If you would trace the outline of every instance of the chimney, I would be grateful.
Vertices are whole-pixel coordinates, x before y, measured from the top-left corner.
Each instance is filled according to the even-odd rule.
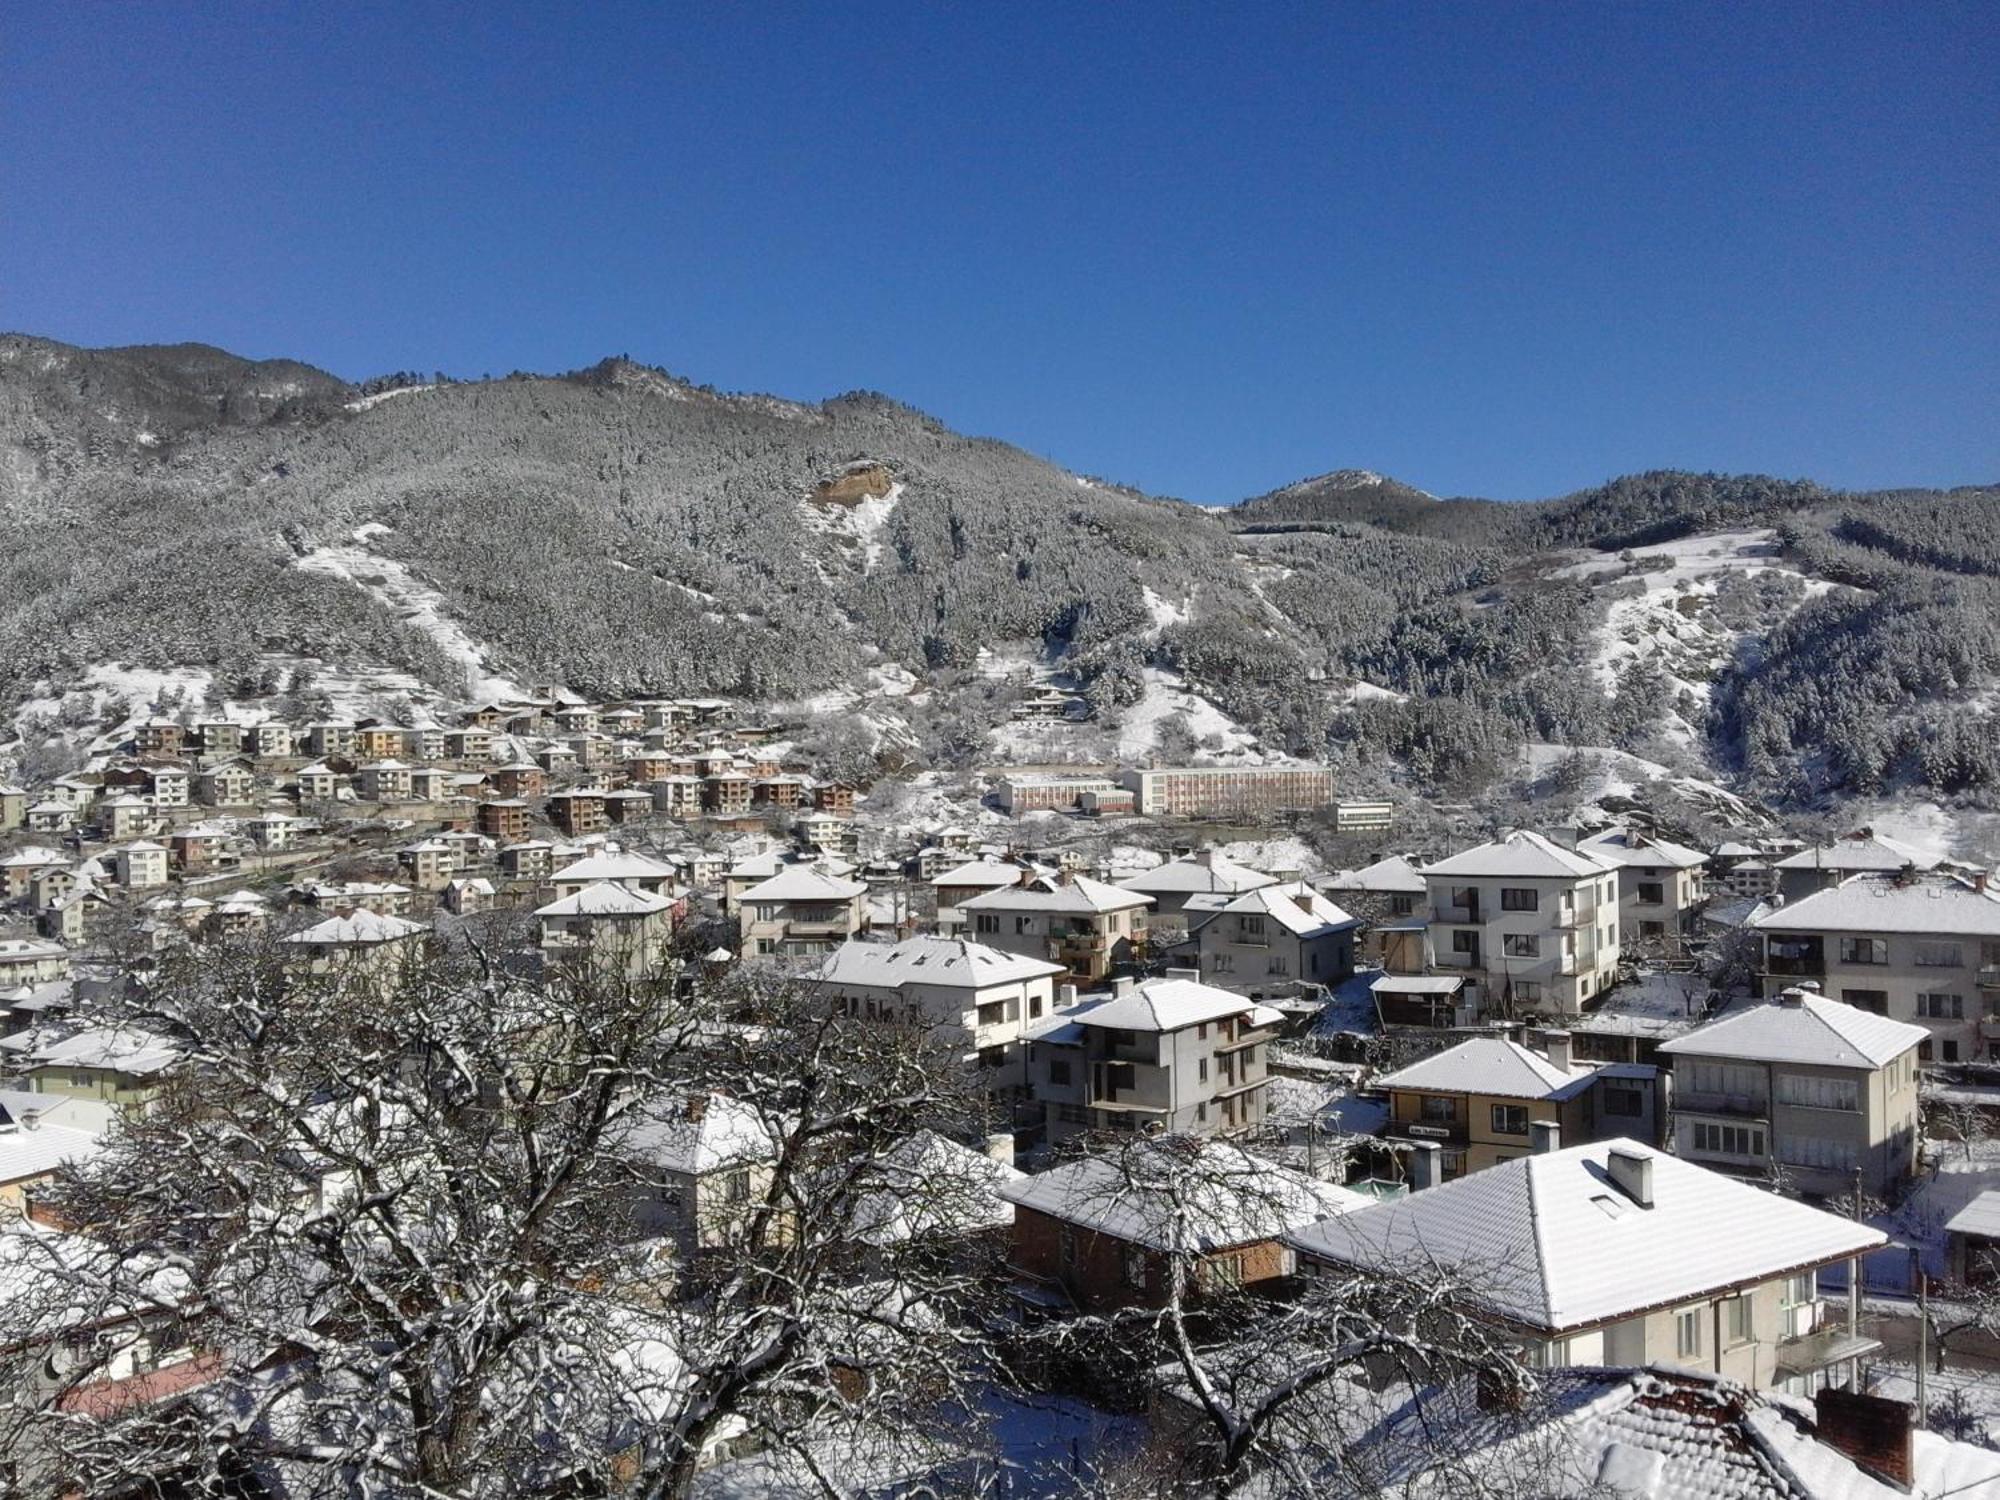
[[[1169,967],[1164,972],[1164,977],[1170,980],[1184,980],[1194,982],[1200,982],[1200,972],[1198,968],[1186,967]]]
[[[1798,1008],[1802,1006],[1807,994],[1802,987],[1790,986],[1781,991],[1778,1000],[1781,1005],[1792,1008]]]
[[[1114,998],[1121,997],[1129,994],[1134,990],[1136,982],[1132,976],[1126,975],[1112,978],[1111,983],[1111,993]]]
[[[1073,982],[1057,985],[1055,995],[1056,1009],[1067,1009],[1075,1006],[1078,1000],[1078,988]]]
[[[1606,1166],[1613,1183],[1640,1207],[1649,1208],[1654,1207],[1654,1161],[1652,1156],[1635,1149],[1613,1146],[1607,1156]]]
[[[1850,1459],[1856,1466],[1906,1491],[1911,1487],[1913,1476],[1912,1448],[1913,1408],[1910,1403],[1857,1393],[1838,1388],[1826,1388],[1814,1396],[1817,1439]]]
[[[1974,873],[1973,880],[1973,888],[1976,894],[1986,894],[1989,878],[1989,870],[1981,869]]]
[[[1308,915],[1313,915],[1315,895],[1310,887],[1303,884],[1292,892],[1293,900],[1300,910]]]
[[[987,1135],[983,1142],[983,1152],[990,1159],[1003,1165],[1011,1167],[1015,1162],[1015,1137],[1011,1131],[999,1131]]]
[[[1568,1030],[1554,1029],[1544,1033],[1544,1046],[1550,1064],[1565,1073],[1571,1070],[1573,1059],[1572,1035]]]
[[[1560,1127],[1558,1123],[1547,1121],[1532,1121],[1530,1125],[1531,1153],[1537,1155],[1552,1154],[1560,1149]]]
[[[1409,1142],[1410,1154],[1409,1169],[1409,1187],[1411,1192],[1423,1191],[1437,1186],[1440,1180],[1442,1148],[1436,1142],[1422,1141]]]
[[[687,1121],[697,1123],[703,1120],[709,1100],[706,1095],[690,1095],[685,1102],[684,1116]]]

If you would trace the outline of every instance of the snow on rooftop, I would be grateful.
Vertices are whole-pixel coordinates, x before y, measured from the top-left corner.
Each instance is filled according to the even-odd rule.
[[[1781,998],[1736,1011],[1660,1046],[1661,1053],[1850,1068],[1876,1069],[1924,1042],[1930,1035],[1925,1028],[1815,995],[1802,994],[1795,1000]]]

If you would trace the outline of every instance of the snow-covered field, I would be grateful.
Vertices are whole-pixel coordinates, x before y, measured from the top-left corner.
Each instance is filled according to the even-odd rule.
[[[515,680],[490,668],[484,648],[444,612],[442,595],[414,577],[403,564],[370,551],[370,543],[391,530],[380,523],[368,523],[353,532],[354,545],[321,546],[296,562],[295,567],[341,579],[365,591],[428,635],[449,656],[465,665],[467,695],[479,699],[528,696],[527,690]]]
[[[866,496],[852,505],[802,502],[804,522],[808,529],[828,536],[846,539],[860,546],[863,571],[872,571],[884,550],[883,533],[904,492],[904,483],[896,479],[882,496]]]
[[[1203,758],[1218,763],[1259,763],[1262,759],[1256,738],[1201,695],[1189,688],[1179,672],[1151,666],[1144,669],[1145,693],[1141,701],[1123,710],[1119,725],[1117,754],[1126,761],[1141,761],[1158,746],[1161,722],[1177,713],[1186,715],[1197,743],[1213,734],[1221,739],[1220,749],[1203,748]]]

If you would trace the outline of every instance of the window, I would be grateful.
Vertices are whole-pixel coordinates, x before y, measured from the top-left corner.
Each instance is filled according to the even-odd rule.
[[[989,913],[976,913],[975,918],[975,932],[982,934],[997,934],[999,930],[999,921],[997,915]]]
[[[1679,1313],[1676,1320],[1676,1353],[1678,1358],[1685,1359],[1699,1358],[1702,1351],[1702,1340],[1703,1308],[1697,1307]]]
[[[1939,1053],[1939,1060],[1946,1063],[1957,1063],[1960,1059],[1960,1050],[1959,1041],[1952,1039],[1940,1039],[1938,1043]]]
[[[1029,1019],[1036,1019],[1041,1017],[1043,1013],[1043,997],[1039,994],[1034,994],[1029,997]]]
[[[1786,1073],[1778,1076],[1778,1095],[1781,1102],[1791,1105],[1828,1110],[1857,1111],[1860,1106],[1858,1081],[1850,1078],[1836,1078]]]
[[[1961,945],[1957,942],[1938,940],[1920,940],[1915,945],[1913,962],[1916,966],[1931,968],[1958,968],[1963,966]]]
[[[1961,1020],[1965,1017],[1963,997],[1954,993],[1920,992],[1917,996],[1917,1012],[1920,1019]]]
[[[1746,1157],[1763,1156],[1765,1148],[1764,1130],[1755,1127],[1696,1122],[1692,1126],[1692,1139],[1696,1152]]]
[[[991,1070],[1003,1067],[1007,1059],[1007,1050],[1005,1046],[990,1046],[979,1050],[978,1057],[978,1066],[982,1069]]]
[[[1145,1251],[1137,1246],[1128,1246],[1123,1255],[1123,1277],[1127,1286],[1143,1291],[1147,1282],[1147,1268]]]
[[[1261,915],[1245,915],[1240,918],[1241,930],[1246,937],[1261,937],[1265,935],[1265,918]]]
[[[1201,1263],[1199,1279],[1206,1290],[1229,1290],[1239,1288],[1244,1284],[1244,1269],[1242,1257],[1233,1254],[1214,1257]]]
[[[1664,905],[1664,888],[1660,882],[1642,882],[1637,885],[1637,903],[1648,905]]]
[[[1642,1114],[1644,1101],[1642,1092],[1636,1088],[1618,1087],[1605,1087],[1602,1096],[1604,1113],[1609,1117],[1636,1118]]]
[[[1871,937],[1842,937],[1839,945],[1840,963],[1852,965],[1885,965],[1888,961],[1887,944],[1885,940]]]
[[[1415,907],[1415,897],[1411,894],[1392,894],[1390,901],[1390,912],[1392,916],[1408,916],[1413,914]]]
[[[725,1199],[728,1203],[737,1204],[747,1202],[750,1195],[750,1184],[748,1171],[739,1169],[727,1174],[724,1181]]]
[[[1476,913],[1478,905],[1478,892],[1476,887],[1451,887],[1449,893],[1449,905],[1464,911]]]
[[[1504,934],[1503,939],[1503,950],[1507,957],[1536,958],[1540,956],[1540,936],[1535,934]]]
[[[1778,1158],[1788,1165],[1828,1171],[1851,1172],[1856,1164],[1856,1149],[1851,1143],[1829,1140],[1821,1137],[1785,1135],[1778,1138]]]
[[[1525,1004],[1539,1003],[1542,998],[1542,986],[1540,982],[1516,981],[1512,984],[1516,999]]]
[[[1888,1015],[1888,996],[1886,990],[1866,989],[1842,989],[1840,998],[1845,1003],[1878,1015]]]
[[[1528,1133],[1529,1120],[1527,1107],[1523,1105],[1513,1105],[1493,1104],[1491,1108],[1492,1130],[1498,1134],[1523,1135]]]
[[[1014,932],[1016,936],[1027,935],[1032,931],[1033,918],[1028,916],[1016,916],[1014,923]]]
[[[1724,1332],[1727,1342],[1732,1346],[1754,1341],[1753,1303],[1750,1295],[1739,1295],[1724,1302]]]
[[[1514,888],[1502,887],[1500,894],[1502,911],[1532,912],[1539,910],[1539,892],[1532,888]]]
[[[1452,952],[1460,954],[1476,954],[1478,950],[1478,935],[1476,931],[1465,929],[1455,929],[1452,934]]]
[[[1072,1081],[1071,1067],[1068,1058],[1054,1058],[1049,1061],[1048,1076],[1051,1085],[1068,1086]]]
[[[1197,1071],[1198,1081],[1206,1083],[1208,1079],[1208,1060],[1205,1056],[1198,1059],[1198,1067]]]
[[[1455,1122],[1458,1114],[1457,1102],[1452,1096],[1436,1095],[1422,1095],[1420,1099],[1420,1119],[1430,1122]]]

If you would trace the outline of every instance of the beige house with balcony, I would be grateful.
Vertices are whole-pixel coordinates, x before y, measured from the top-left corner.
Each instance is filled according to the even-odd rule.
[[[1620,944],[1624,948],[1644,947],[1655,950],[1677,944],[1678,939],[1692,930],[1706,895],[1704,874],[1708,855],[1636,829],[1615,829],[1578,842],[1578,851],[1607,860],[1619,867]]]
[[[961,902],[958,909],[973,940],[1007,951],[1060,963],[1078,984],[1101,983],[1115,967],[1134,961],[1143,954],[1147,936],[1147,913],[1154,899],[1082,876],[1038,877],[1022,885],[989,891]]]
[[[1262,1123],[1268,1112],[1268,1043],[1278,1035],[1283,1015],[1244,997],[1200,982],[1192,970],[1169,970],[1166,976],[1143,981],[1115,980],[1111,995],[1062,1012],[1043,1025],[1028,1028],[1028,1086],[1043,1105],[1046,1137],[1052,1144],[1089,1130],[1211,1135],[1247,1129]]]
[[[541,951],[546,961],[575,963],[636,977],[656,972],[672,940],[674,903],[666,896],[605,881],[585,887],[535,909]]]
[[[865,902],[867,887],[861,882],[837,876],[810,864],[790,865],[744,891],[738,900],[742,956],[827,954],[869,928]]]
[[[1890,875],[1900,872],[1923,873],[1937,868],[1944,862],[1938,853],[1863,828],[1825,845],[1796,850],[1771,861],[1778,893],[1789,902],[1840,884],[1858,874]]]
[[[1187,910],[1201,971],[1207,983],[1254,998],[1278,1000],[1337,986],[1353,974],[1357,920],[1304,882],[1263,885],[1222,900],[1218,908],[1205,914],[1192,907]]]
[[[1919,1051],[1921,1061],[1949,1063],[2000,1056],[2000,892],[1989,887],[1983,875],[1970,877],[1939,871],[1859,874],[1768,911],[1749,924],[1762,943],[1760,983],[1765,993],[1807,981],[1817,983],[1828,998],[1922,1027],[1929,1034]]]
[[[1917,1167],[1919,1050],[1930,1034],[1924,1029],[1792,987],[1773,1000],[1736,1012],[1660,1046],[1674,1073],[1675,1151],[1682,1157],[1722,1171],[1781,1181],[1811,1196],[1833,1196],[1853,1190],[1858,1172],[1864,1193],[1892,1202]]]
[[[892,945],[850,942],[837,949],[815,973],[817,985],[836,1009],[852,1017],[925,1026],[950,1044],[963,1047],[968,1061],[977,1061],[991,1090],[1018,1090],[1025,1085],[1023,1032],[1056,1012],[1057,983],[1065,973],[1061,964],[1000,950],[960,937],[920,936]]]
[[[1881,1231],[1765,1191],[1635,1142],[1614,1140],[1524,1156],[1451,1182],[1339,1216],[1287,1236],[1308,1272],[1313,1265],[1406,1275],[1411,1265],[1434,1266],[1461,1283],[1460,1306],[1509,1335],[1530,1367],[1666,1365],[1718,1375],[1750,1387],[1804,1395],[1844,1380],[1846,1365],[1882,1347],[1848,1327],[1846,1308],[1819,1299],[1816,1276],[1822,1267],[1857,1258],[1887,1242]]]
[[[1424,971],[1463,981],[1459,1004],[1473,1016],[1575,1016],[1614,983],[1619,956],[1619,865],[1603,856],[1563,847],[1537,832],[1520,831],[1423,867],[1431,915],[1425,933]],[[1409,944],[1391,944],[1389,968],[1399,971],[1414,957]]]

